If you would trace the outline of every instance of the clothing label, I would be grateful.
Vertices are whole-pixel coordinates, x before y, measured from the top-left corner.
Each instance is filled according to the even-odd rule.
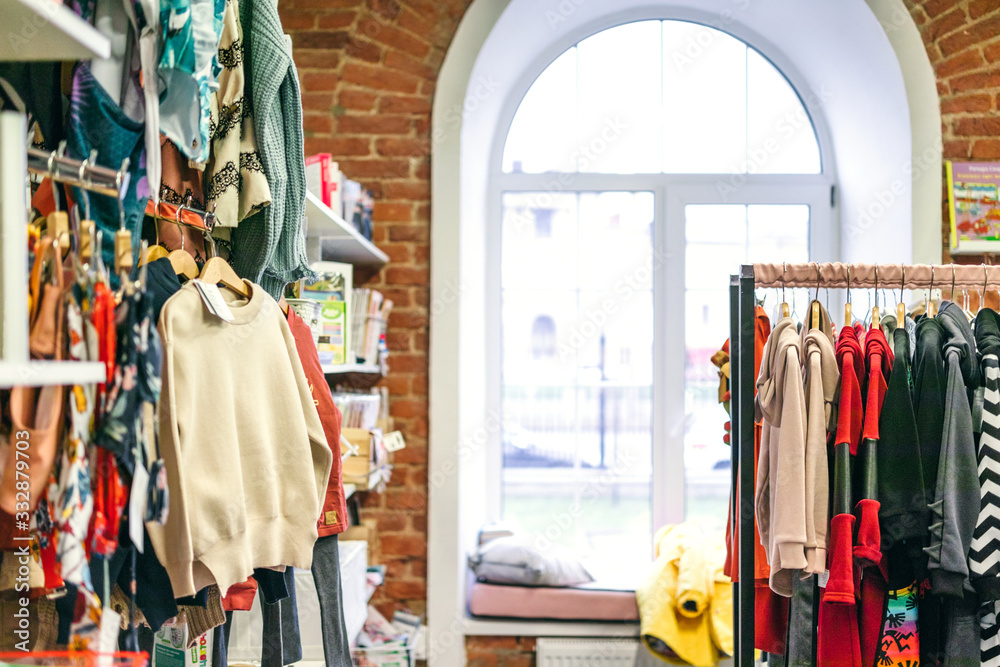
[[[337,512],[333,510],[325,511],[324,517],[325,525],[333,525],[338,523],[337,516]]]
[[[231,322],[234,317],[228,305],[222,297],[217,285],[206,283],[197,279],[193,281],[207,307],[217,316],[221,319],[227,322]]]
[[[129,536],[139,553],[144,553],[144,535],[143,531],[147,497],[147,489],[149,481],[149,474],[143,465],[138,460],[134,472],[129,504]]]
[[[388,452],[393,452],[401,450],[405,448],[405,442],[400,431],[397,430],[384,435],[383,442]]]
[[[818,586],[824,589],[826,588],[830,577],[830,572],[828,569],[818,575]]]

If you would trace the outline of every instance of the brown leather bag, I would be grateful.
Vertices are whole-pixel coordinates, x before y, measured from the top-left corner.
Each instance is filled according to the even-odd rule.
[[[8,402],[12,427],[9,440],[0,445],[0,509],[21,519],[20,513],[33,511],[43,494],[57,453],[64,419],[65,389],[61,386],[15,387],[11,389]],[[32,358],[46,357],[62,360],[64,346],[64,280],[60,252],[52,246],[52,239],[44,238],[38,244],[29,287],[32,291],[33,312],[30,317],[29,346]],[[50,254],[54,256],[56,284],[41,284],[41,278],[44,264]]]
[[[63,299],[65,291],[63,270],[60,250],[51,237],[41,238],[36,249],[35,261],[31,272],[29,288],[32,294],[33,311],[30,316],[29,348],[32,358],[41,359],[56,359],[57,350],[64,342],[61,335],[64,316]],[[45,263],[49,255],[53,256],[55,284],[41,282]]]

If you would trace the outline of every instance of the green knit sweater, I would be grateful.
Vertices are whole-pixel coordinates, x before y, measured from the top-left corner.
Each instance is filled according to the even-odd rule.
[[[246,75],[244,103],[251,105],[254,130],[264,171],[271,190],[271,205],[243,220],[233,232],[232,264],[240,275],[259,284],[277,299],[287,283],[313,275],[306,261],[303,227],[306,189],[301,98],[289,41],[283,31],[274,0],[241,0],[239,13],[243,31],[244,64]]]

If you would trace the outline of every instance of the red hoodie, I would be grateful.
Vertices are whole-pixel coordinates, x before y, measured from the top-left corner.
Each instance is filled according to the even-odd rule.
[[[822,591],[819,613],[817,660],[819,667],[861,667],[862,662],[855,594],[855,585],[852,542],[855,517],[848,513],[838,513],[832,518],[829,534],[828,560],[829,576],[826,586]],[[841,392],[835,445],[848,445],[851,454],[856,455],[863,425],[863,412],[860,379],[864,377],[865,370],[861,347],[854,327],[843,327],[839,333],[836,350],[841,372]],[[849,476],[850,470],[842,470],[842,458],[836,457],[835,477]],[[850,493],[850,481],[838,486],[834,492]]]
[[[874,665],[879,645],[887,588],[887,568],[881,553],[881,539],[878,517],[880,503],[872,498],[861,498],[856,505],[857,531],[853,552],[857,566],[855,570],[856,586],[860,594],[858,614],[860,642],[864,665]],[[864,447],[871,448],[869,452],[862,451],[862,458],[875,459],[879,436],[879,420],[894,356],[882,330],[875,328],[867,333],[865,340],[865,358],[868,371],[863,434]],[[876,489],[877,479],[862,479],[861,489]],[[875,475],[876,469],[862,465],[860,474],[868,476]]]

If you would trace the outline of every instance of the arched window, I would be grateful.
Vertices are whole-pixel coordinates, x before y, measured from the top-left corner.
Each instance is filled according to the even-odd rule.
[[[723,442],[725,414],[718,401],[718,372],[710,359],[729,336],[728,276],[745,261],[801,261],[834,257],[836,241],[830,222],[833,189],[810,110],[823,102],[811,91],[797,91],[774,65],[751,46],[715,28],[677,20],[648,20],[623,24],[587,37],[561,54],[531,83],[512,116],[493,176],[499,247],[500,388],[499,403],[505,447],[500,483],[502,517],[518,524],[541,544],[559,543],[591,557],[594,570],[620,571],[625,557],[647,562],[654,528],[667,520],[693,519],[723,529],[730,482],[729,449]],[[539,341],[551,336],[553,355],[542,366]],[[793,302],[803,313],[808,297],[799,292]],[[521,335],[530,329],[533,345],[525,347]]]
[[[556,351],[556,329],[554,320],[549,315],[539,315],[535,319],[532,325],[531,333],[532,349],[532,357],[536,360],[542,360],[555,357]]]

